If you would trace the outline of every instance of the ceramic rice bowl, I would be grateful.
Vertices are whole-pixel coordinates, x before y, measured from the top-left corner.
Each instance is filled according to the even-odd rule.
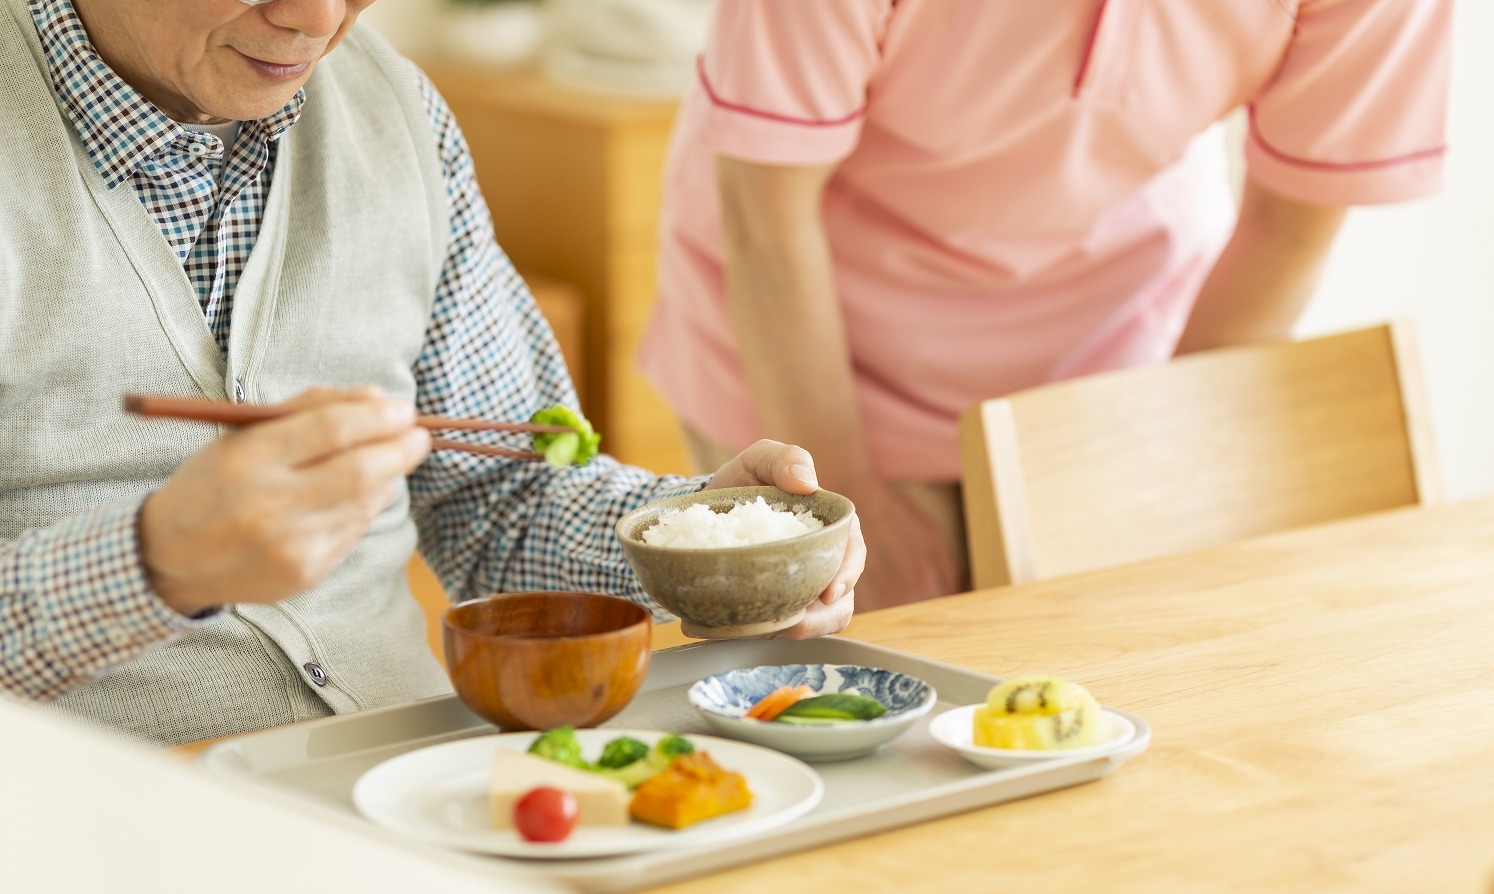
[[[823,490],[807,496],[791,494],[769,485],[711,490],[662,499],[630,512],[617,523],[616,532],[626,556],[646,593],[670,612],[689,624],[698,635],[722,638],[760,635],[793,626],[803,618],[807,606],[826,588],[840,566],[847,547],[854,508],[849,498]],[[642,537],[666,510],[680,510],[699,503],[721,513],[761,495],[769,505],[792,510],[806,509],[825,526],[785,539],[753,545],[690,549],[645,544]]]

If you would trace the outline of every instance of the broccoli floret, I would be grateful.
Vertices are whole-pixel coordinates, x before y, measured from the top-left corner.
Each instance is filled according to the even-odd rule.
[[[693,753],[695,749],[694,744],[684,737],[675,733],[670,733],[659,739],[651,750],[651,756],[665,767],[677,757]]]
[[[563,726],[545,731],[532,742],[528,750],[532,754],[581,769],[592,769],[591,765],[582,757],[582,750],[573,727]]]
[[[538,433],[533,435],[533,449],[545,456],[547,462],[554,468],[563,468],[569,465],[583,465],[598,453],[600,434],[595,432],[590,422],[576,412],[562,405],[555,405],[538,410],[529,419],[534,424],[565,426],[575,429],[575,433]]]
[[[695,751],[695,745],[684,737],[671,733],[658,740],[642,758],[617,768],[604,768],[600,770],[602,774],[618,781],[630,788],[635,788],[647,779],[668,768],[675,758]]]
[[[611,740],[606,743],[598,760],[598,765],[603,768],[618,769],[641,760],[647,755],[649,748],[645,743],[635,738],[624,736]]]

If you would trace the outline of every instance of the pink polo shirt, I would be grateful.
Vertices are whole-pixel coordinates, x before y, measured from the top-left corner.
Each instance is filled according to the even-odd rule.
[[[737,354],[724,295],[714,156],[778,165],[838,164],[823,209],[870,450],[879,473],[892,480],[945,481],[958,479],[957,416],[979,400],[1073,375],[1164,360],[1171,355],[1199,288],[1231,230],[1234,212],[1217,120],[1242,104],[1249,106],[1248,176],[1283,196],[1328,205],[1394,202],[1435,191],[1441,179],[1452,0],[1023,0],[718,0],[714,24],[678,119],[667,174],[657,302],[643,341],[642,368],[684,421],[723,445],[739,449],[762,435]]]

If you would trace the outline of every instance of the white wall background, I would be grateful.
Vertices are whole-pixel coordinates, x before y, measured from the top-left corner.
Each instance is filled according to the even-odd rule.
[[[1488,0],[1460,0],[1456,16],[1448,164],[1445,190],[1436,197],[1399,205],[1354,209],[1336,245],[1319,294],[1299,325],[1297,334],[1307,336],[1376,323],[1394,317],[1410,317],[1417,326],[1447,497],[1455,500],[1494,492],[1494,352],[1485,347],[1494,333],[1494,55],[1488,48],[1494,33],[1494,4]],[[381,0],[365,15],[406,53],[418,53],[434,47],[433,20],[444,0]]]
[[[433,45],[435,29],[432,22],[444,4],[444,0],[378,0],[363,13],[361,20],[371,24],[404,54],[418,55]]]
[[[1334,249],[1321,290],[1299,326],[1299,335],[1312,335],[1403,316],[1412,318],[1417,326],[1447,496],[1454,500],[1494,492],[1494,352],[1487,347],[1494,332],[1494,95],[1494,55],[1488,48],[1494,34],[1494,5],[1487,0],[1459,0],[1456,15],[1446,188],[1437,196],[1408,204],[1353,209]]]

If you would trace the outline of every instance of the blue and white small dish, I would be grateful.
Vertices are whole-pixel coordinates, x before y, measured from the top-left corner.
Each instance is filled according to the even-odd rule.
[[[795,664],[736,669],[699,680],[687,691],[690,702],[716,731],[726,736],[769,747],[808,761],[824,762],[846,760],[866,755],[901,734],[935,706],[937,695],[933,686],[919,678],[886,669],[853,665],[827,664]],[[852,720],[804,725],[748,719],[743,716],[758,701],[781,686],[809,685],[815,695],[834,693],[856,694],[875,698],[887,708],[887,713],[872,720]]]

